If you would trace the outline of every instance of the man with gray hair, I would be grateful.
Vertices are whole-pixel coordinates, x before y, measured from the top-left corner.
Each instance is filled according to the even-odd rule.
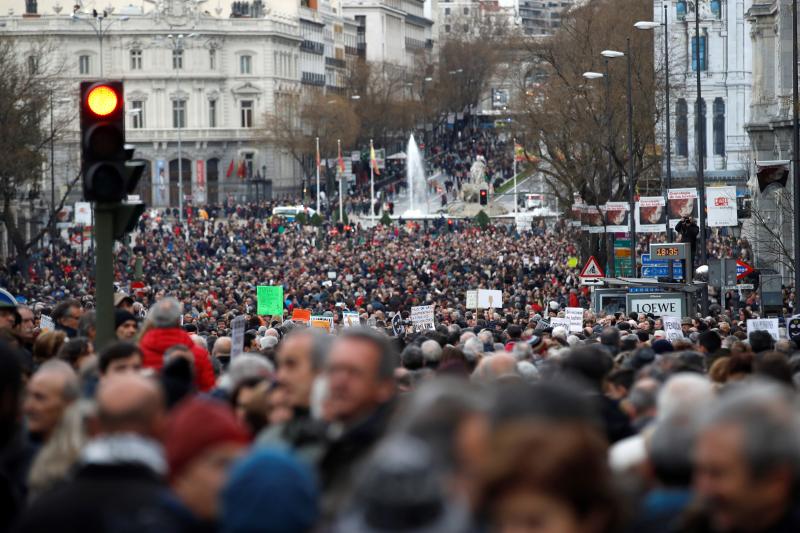
[[[436,369],[438,366],[441,359],[442,351],[441,345],[436,340],[429,339],[421,343],[421,348],[423,355],[425,366],[429,368]]]
[[[319,465],[323,496],[323,513],[326,518],[332,517],[349,497],[355,472],[384,433],[393,407],[396,390],[394,374],[400,360],[394,346],[385,334],[366,328],[352,328],[343,330],[342,334],[333,341],[329,352],[325,374],[328,382],[327,406],[333,419],[332,438]]]
[[[63,361],[54,359],[44,363],[31,378],[27,385],[27,390],[23,406],[28,431],[43,442],[48,440],[63,416],[65,409],[80,397],[80,387],[78,377],[70,365]]]
[[[701,504],[701,511],[693,519],[688,530],[723,532],[779,532],[800,531],[800,511],[797,500],[800,477],[800,429],[797,418],[797,399],[791,391],[775,384],[753,383],[732,390],[711,407],[703,420],[694,451],[694,491]]]
[[[160,372],[164,365],[165,360],[164,355],[168,349],[177,346],[187,347],[192,353],[194,358],[195,384],[198,390],[205,392],[210,390],[215,385],[215,377],[212,364],[206,349],[194,343],[189,334],[180,327],[180,320],[182,312],[182,306],[179,301],[173,298],[162,298],[150,310],[146,319],[151,326],[142,337],[139,344],[143,355],[143,367],[150,368]]]

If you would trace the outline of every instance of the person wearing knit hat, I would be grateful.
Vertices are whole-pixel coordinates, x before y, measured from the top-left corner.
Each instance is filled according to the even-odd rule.
[[[117,309],[115,312],[115,333],[118,340],[125,342],[132,342],[138,331],[138,322],[135,316],[127,310]]]
[[[187,399],[176,406],[172,414],[165,442],[170,484],[178,501],[193,518],[196,523],[208,525],[217,520],[219,495],[227,478],[229,465],[243,454],[250,438],[245,428],[238,423],[233,413],[227,405],[216,400],[194,396]]]
[[[222,533],[302,533],[310,531],[316,523],[319,515],[319,495],[316,482],[310,469],[287,452],[273,448],[260,448],[239,461],[232,469],[227,483],[222,491],[220,524]]]

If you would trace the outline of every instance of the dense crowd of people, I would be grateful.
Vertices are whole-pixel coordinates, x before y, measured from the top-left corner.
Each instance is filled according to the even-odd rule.
[[[800,337],[776,341],[766,331],[747,332],[745,316],[683,319],[680,338],[666,336],[661,319],[641,314],[597,315],[586,309],[580,332],[550,324],[584,296],[568,291],[560,299],[553,291],[539,313],[525,300],[518,313],[442,311],[433,330],[387,328],[391,316],[419,294],[415,283],[405,294],[389,292],[386,304],[369,312],[370,302],[353,303],[362,312],[362,325],[329,332],[278,316],[259,317],[244,305],[247,327],[241,345],[199,315],[192,291],[181,302],[179,288],[165,287],[155,296],[118,293],[115,298],[115,340],[95,351],[94,315],[79,300],[63,299],[49,312],[53,322],[46,324],[32,307],[5,302],[0,313],[0,529],[21,532],[150,531],[169,532],[543,532],[788,532],[800,529],[797,487],[800,480],[800,429],[795,388],[800,384]],[[435,288],[446,302],[453,289],[443,283]],[[287,299],[308,304],[301,291]]]

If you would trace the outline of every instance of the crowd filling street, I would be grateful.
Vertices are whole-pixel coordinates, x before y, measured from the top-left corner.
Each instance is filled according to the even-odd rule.
[[[115,341],[97,349],[92,264],[77,246],[63,243],[3,269],[0,284],[17,298],[0,304],[0,530],[23,532],[414,532],[593,533],[616,532],[800,532],[800,422],[796,389],[800,382],[800,337],[776,339],[767,331],[748,331],[747,320],[760,314],[757,292],[712,293],[708,315],[681,316],[679,335],[668,335],[661,316],[594,312],[589,288],[580,284],[579,234],[563,220],[536,222],[528,232],[498,223],[483,229],[469,221],[396,222],[390,226],[305,225],[270,216],[271,204],[194,209],[185,221],[163,211],[147,211],[129,244],[116,252]],[[282,313],[259,314],[256,286],[282,286]],[[708,250],[745,258],[751,253],[745,240],[713,235]],[[501,290],[502,301],[491,307],[466,304],[467,290]],[[415,327],[411,307],[435,305],[432,329]],[[584,308],[578,329],[563,325],[568,308]],[[332,321],[331,329],[308,323],[305,313]],[[232,321],[245,321],[242,337],[233,332]]]

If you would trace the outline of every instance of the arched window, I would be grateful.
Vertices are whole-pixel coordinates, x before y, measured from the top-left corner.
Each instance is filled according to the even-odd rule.
[[[714,99],[713,108],[713,131],[714,155],[725,156],[725,102],[720,96]]]
[[[688,156],[688,120],[687,116],[688,112],[687,104],[685,99],[681,98],[677,100],[676,109],[676,113],[677,117],[676,122],[676,155],[685,157]]]

